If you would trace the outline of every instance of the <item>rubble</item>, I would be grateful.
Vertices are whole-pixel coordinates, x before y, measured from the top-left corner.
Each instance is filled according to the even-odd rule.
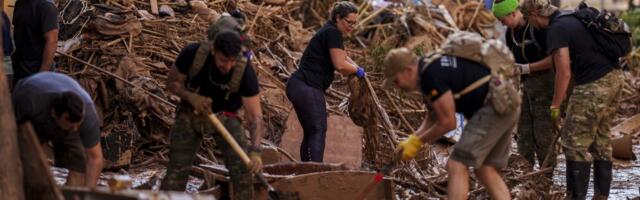
[[[305,47],[315,31],[327,21],[329,7],[334,1],[307,0],[221,1],[188,1],[92,0],[63,0],[57,3],[61,11],[61,51],[112,73],[137,86],[133,87],[116,78],[94,70],[86,64],[65,56],[57,56],[58,70],[75,77],[94,99],[98,111],[104,120],[102,139],[110,169],[124,168],[137,169],[168,163],[168,136],[179,98],[167,92],[165,83],[168,71],[183,47],[190,43],[205,41],[208,24],[216,20],[221,13],[239,9],[246,15],[246,31],[252,39],[255,53],[253,63],[260,80],[264,118],[267,129],[265,146],[281,146],[292,108],[284,93],[284,83],[295,69]],[[476,1],[433,0],[434,6],[391,4],[376,9],[367,1],[357,1],[361,8],[355,33],[347,39],[347,52],[357,63],[366,68],[370,81],[339,77],[327,92],[328,111],[332,115],[350,117],[356,125],[363,126],[362,170],[376,170],[392,162],[392,153],[398,140],[415,130],[427,112],[419,95],[402,93],[382,88],[381,66],[385,53],[392,48],[404,46],[414,49],[418,53],[424,53],[437,48],[447,35],[458,30],[468,30],[481,33],[484,37],[498,37],[497,20]],[[446,196],[446,174],[445,167],[448,144],[437,144],[422,150],[416,160],[399,163],[389,177],[400,200],[414,197],[439,198]],[[523,161],[514,156],[509,169],[505,171],[510,188],[518,199],[541,197],[548,199],[561,198],[550,183],[541,184],[539,176],[524,176],[536,172],[518,164]],[[629,59],[634,71],[627,74],[618,122],[634,114],[640,113],[640,48]],[[215,140],[206,137],[198,154],[198,164],[221,165],[220,152],[215,149]],[[196,170],[205,181],[203,191],[213,190],[215,177],[225,176],[211,172],[211,168],[200,167]],[[472,177],[472,198],[486,198],[482,188]],[[375,92],[381,107],[377,107],[371,91]],[[161,101],[151,96],[149,92],[165,100]],[[154,7],[159,7],[158,15],[153,13]]]

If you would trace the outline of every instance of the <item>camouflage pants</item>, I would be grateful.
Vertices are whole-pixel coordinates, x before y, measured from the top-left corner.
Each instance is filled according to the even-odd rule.
[[[524,81],[522,110],[518,127],[517,138],[517,150],[533,167],[537,160],[539,165],[542,165],[547,154],[552,149],[551,146],[555,135],[553,131],[549,108],[553,97],[554,85],[554,74],[552,70],[548,70],[539,74],[535,74],[530,76]],[[550,152],[555,154],[550,155],[548,166],[555,167],[556,163],[556,157],[555,152]]]
[[[610,130],[610,125],[616,113],[617,105],[617,99],[621,92],[623,78],[621,70],[613,70],[605,76],[594,82],[574,87],[573,93],[568,106],[566,122],[562,131],[562,139],[565,155],[568,161],[576,161],[589,162],[596,160],[610,161],[612,158],[612,152]]]
[[[176,190],[183,191],[186,186],[192,165],[194,161],[202,140],[203,136],[213,136],[216,142],[223,154],[223,158],[226,168],[228,169],[231,181],[232,195],[232,199],[242,200],[253,199],[253,183],[252,174],[248,172],[247,168],[240,158],[217,131],[206,116],[196,115],[191,112],[187,109],[179,109],[176,120],[171,130],[170,141],[169,164],[166,175],[162,183],[162,190]],[[245,150],[247,146],[247,141],[240,121],[236,118],[223,116],[219,116],[220,120],[230,133]]]

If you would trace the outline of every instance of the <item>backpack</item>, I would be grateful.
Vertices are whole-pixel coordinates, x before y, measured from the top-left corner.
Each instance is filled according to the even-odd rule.
[[[504,114],[513,112],[520,107],[522,101],[519,87],[520,81],[520,77],[515,70],[515,62],[512,53],[506,45],[498,40],[494,39],[486,39],[477,33],[464,31],[459,31],[448,36],[439,49],[425,57],[425,62],[428,64],[444,55],[463,58],[479,63],[490,69],[491,73],[468,86],[461,91],[454,94],[454,99],[458,99],[464,95],[472,91],[489,82],[489,91],[487,99],[498,114]]]
[[[630,53],[632,47],[631,38],[631,33],[627,24],[621,19],[617,17],[612,13],[606,10],[599,11],[598,9],[588,6],[583,0],[573,12],[564,13],[560,15],[572,15],[582,22],[595,40],[597,45],[598,51],[614,62],[618,62],[624,57]]]
[[[216,34],[223,31],[234,31],[240,33],[243,43],[242,48],[242,52],[248,52],[249,50],[243,38],[247,38],[242,33],[242,28],[239,22],[234,18],[230,16],[223,16],[218,20],[210,25],[208,32],[208,40],[200,43],[200,45],[196,52],[194,59],[188,73],[188,82],[190,83],[197,74],[201,71],[208,56],[211,55],[211,58],[214,59],[214,43]],[[235,93],[239,91],[241,82],[244,74],[245,68],[250,59],[250,55],[238,55],[236,62],[232,70],[230,81],[225,85],[223,89],[227,89],[225,100],[228,100],[231,93]],[[212,62],[216,62],[213,59]]]

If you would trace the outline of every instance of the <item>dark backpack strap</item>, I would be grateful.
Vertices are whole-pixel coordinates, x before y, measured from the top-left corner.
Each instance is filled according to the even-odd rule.
[[[231,93],[235,93],[239,91],[242,79],[248,62],[248,58],[245,56],[238,56],[238,60],[232,71],[231,78],[227,85],[229,89],[225,95],[225,99],[229,100],[228,99]]]
[[[209,55],[213,55],[212,51],[213,45],[213,41],[205,41],[207,42],[202,42],[197,50],[191,66],[190,66],[188,74],[188,81],[190,81],[200,72],[203,67],[206,60]]]

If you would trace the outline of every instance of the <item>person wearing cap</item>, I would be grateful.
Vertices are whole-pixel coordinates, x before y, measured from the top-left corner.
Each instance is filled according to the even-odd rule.
[[[574,81],[573,93],[569,101],[564,125],[561,131],[563,148],[566,159],[566,169],[567,195],[572,199],[586,199],[591,167],[593,164],[594,172],[594,199],[607,199],[612,179],[612,152],[610,130],[612,120],[615,116],[618,104],[617,99],[621,92],[623,76],[616,61],[611,60],[597,50],[597,44],[594,38],[581,21],[574,16],[560,11],[546,0],[523,0],[520,6],[522,13],[535,28],[547,29],[547,51],[551,53],[556,73],[554,87],[554,94],[550,109],[551,120],[557,121],[560,115],[560,106],[566,98],[570,81]]]
[[[550,154],[547,167],[555,167],[557,157],[549,144],[553,143],[554,138],[552,119],[551,121],[549,108],[553,95],[553,87],[554,73],[552,69],[551,57],[546,52],[546,34],[545,30],[535,28],[525,20],[521,12],[518,7],[518,0],[500,0],[495,2],[493,9],[494,14],[508,29],[505,35],[505,40],[507,45],[513,53],[518,71],[522,74],[523,94],[523,99],[520,118],[516,138],[518,151],[530,164],[531,169],[535,166],[536,160],[541,167],[549,151]],[[549,171],[548,176],[553,176],[553,171]]]
[[[358,66],[348,57],[343,45],[343,37],[351,32],[356,27],[358,7],[349,1],[342,1],[334,4],[331,14],[331,20],[324,25],[311,39],[302,56],[299,67],[291,76],[287,82],[286,87],[286,94],[288,98],[292,103],[304,132],[304,136],[301,143],[300,154],[301,161],[323,162],[323,158],[327,125],[327,112],[324,94],[324,91],[328,89],[333,81],[335,70],[344,75],[349,75],[353,74],[361,78],[365,77],[365,72],[363,68]]]
[[[161,186],[161,190],[175,190],[184,191],[203,137],[213,137],[222,153],[225,166],[229,171],[231,194],[231,199],[254,199],[252,173],[257,173],[261,171],[262,164],[260,152],[260,143],[264,130],[260,100],[258,80],[250,62],[246,63],[244,69],[237,65],[242,57],[242,44],[239,33],[233,31],[220,31],[214,38],[211,52],[206,53],[205,60],[197,73],[191,73],[197,56],[201,45],[206,45],[210,43],[198,43],[190,44],[183,49],[169,72],[167,83],[167,90],[180,97],[181,101],[177,110],[175,122],[171,128],[170,137],[169,162],[166,175],[163,180]],[[251,160],[248,167],[241,159],[209,120],[208,115],[212,113],[216,114],[224,126],[244,151],[248,151]],[[244,116],[249,130],[244,129],[237,113],[242,107],[245,111]],[[237,91],[232,90],[235,81],[239,81]],[[241,79],[234,79],[235,74],[240,75]],[[246,136],[247,131],[250,135],[250,142]]]
[[[447,163],[447,170],[449,174],[448,191],[449,199],[467,199],[469,187],[469,176],[468,167],[473,167],[478,178],[487,189],[492,199],[510,199],[509,189],[499,174],[498,170],[506,166],[509,158],[512,133],[519,117],[519,109],[499,115],[490,104],[485,103],[490,86],[486,83],[454,100],[454,93],[458,93],[473,83],[490,74],[490,69],[482,64],[461,58],[444,55],[438,58],[432,59],[428,56],[419,58],[412,53],[408,48],[400,48],[389,51],[384,60],[385,87],[394,86],[406,92],[419,91],[427,97],[427,101],[432,110],[415,133],[410,135],[407,139],[399,143],[397,151],[402,153],[402,159],[407,160],[415,157],[423,143],[433,143],[448,132],[456,128],[455,112],[460,112],[469,120]]]

